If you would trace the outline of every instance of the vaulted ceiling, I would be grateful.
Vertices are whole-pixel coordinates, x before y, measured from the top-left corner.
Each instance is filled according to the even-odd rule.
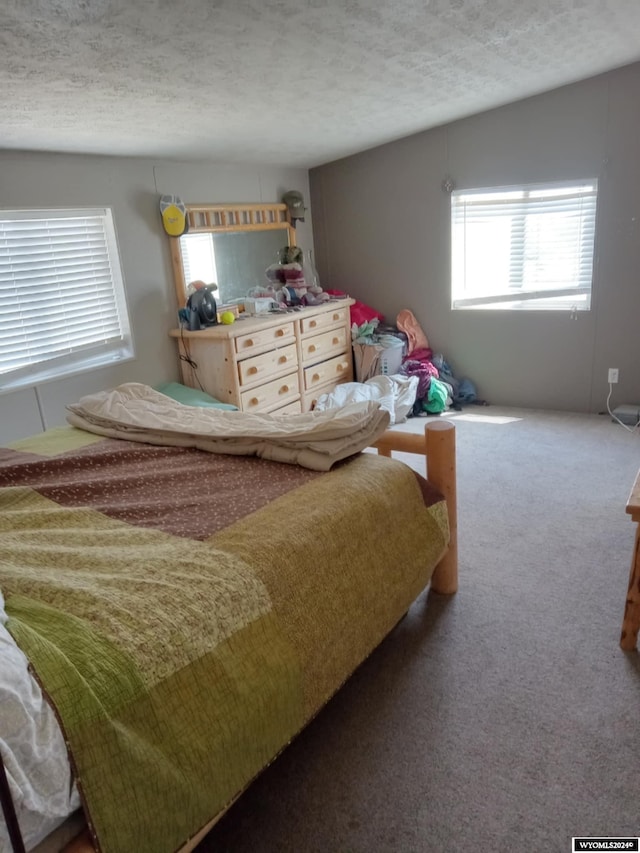
[[[0,123],[0,148],[266,163],[309,167],[640,60],[640,1],[628,0],[183,0],[5,0],[0,9],[0,70],[3,90]]]

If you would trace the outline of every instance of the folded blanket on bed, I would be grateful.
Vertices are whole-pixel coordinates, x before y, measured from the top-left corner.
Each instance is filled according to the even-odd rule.
[[[83,397],[75,404],[69,405],[67,420],[74,426],[100,435],[155,444],[190,447],[210,452],[237,455],[254,455],[275,461],[295,464],[318,471],[328,471],[335,462],[359,452],[376,441],[389,425],[391,416],[375,401],[350,404],[339,409],[286,415],[223,411],[185,406],[141,383],[126,383],[113,389]]]

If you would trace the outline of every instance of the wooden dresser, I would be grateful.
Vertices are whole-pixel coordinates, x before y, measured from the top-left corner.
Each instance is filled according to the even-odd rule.
[[[353,374],[349,308],[354,299],[341,299],[313,307],[306,307],[294,312],[242,318],[230,325],[218,325],[198,331],[172,330],[169,334],[178,340],[183,383],[190,387],[199,388],[223,402],[233,404],[243,411],[289,413],[310,411],[320,395],[330,391],[341,382],[353,381]]]

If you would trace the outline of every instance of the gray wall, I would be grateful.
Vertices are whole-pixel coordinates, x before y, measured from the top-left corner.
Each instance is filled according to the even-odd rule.
[[[138,159],[0,152],[0,206],[4,209],[94,206],[104,205],[113,207],[137,359],[128,363],[42,384],[38,387],[0,395],[0,442],[4,443],[65,423],[65,405],[84,395],[127,381],[136,381],[150,384],[179,379],[179,369],[175,342],[168,337],[168,331],[177,324],[177,307],[170,263],[169,241],[162,229],[158,204],[160,194],[177,194],[187,203],[278,202],[285,190],[298,189],[309,199],[307,170],[205,163],[183,163]],[[298,224],[298,243],[311,248],[312,230],[311,219],[308,215],[304,224]]]
[[[390,323],[402,308],[411,308],[435,350],[443,352],[459,377],[468,376],[477,384],[479,396],[495,404],[600,412],[606,404],[608,367],[620,368],[620,382],[614,389],[611,404],[640,402],[640,63],[607,74],[401,140],[312,170],[310,176],[316,259],[323,286],[339,288],[383,312]],[[449,197],[440,186],[449,174],[458,189],[597,176],[600,183],[592,309],[571,319],[569,313],[481,311],[450,311]]]

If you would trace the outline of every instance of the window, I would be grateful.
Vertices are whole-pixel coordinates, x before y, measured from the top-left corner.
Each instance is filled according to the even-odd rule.
[[[111,210],[103,209],[62,210],[0,211],[0,390],[10,390],[50,379],[132,358],[133,349],[115,232]]]
[[[540,185],[452,192],[451,202],[452,248],[452,309],[556,310],[590,310],[597,194],[597,181],[593,179],[569,184]]]

